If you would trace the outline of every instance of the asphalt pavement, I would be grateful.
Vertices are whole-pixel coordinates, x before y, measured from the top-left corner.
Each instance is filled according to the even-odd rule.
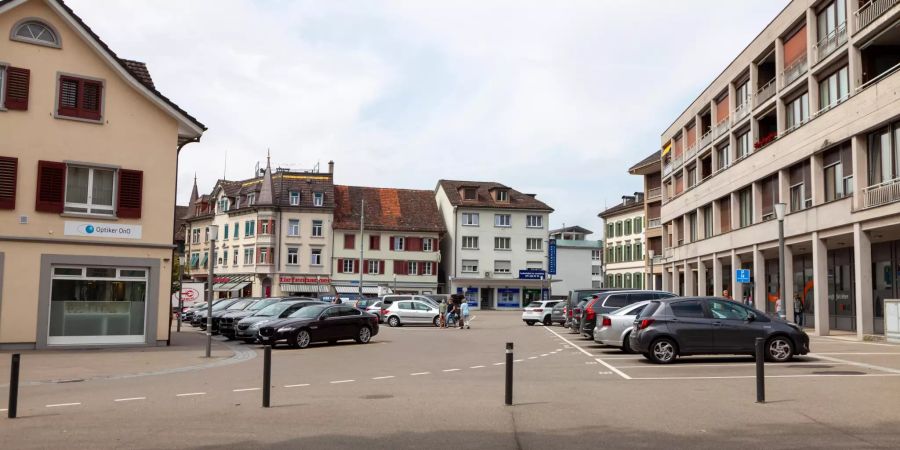
[[[19,419],[0,419],[0,440],[5,448],[366,448],[378,449],[437,448],[545,449],[560,445],[569,448],[896,448],[900,446],[900,346],[813,337],[811,354],[786,364],[766,364],[767,404],[755,404],[754,363],[747,357],[690,357],[670,366],[652,365],[641,356],[601,347],[559,327],[525,326],[516,312],[478,312],[470,330],[440,329],[429,326],[383,328],[370,344],[315,344],[304,350],[277,348],[273,351],[272,408],[261,408],[262,357],[246,357],[228,364],[206,367],[188,358],[180,369],[169,362],[163,370],[147,370],[128,376],[105,375],[74,382],[29,383],[20,389]],[[505,342],[514,342],[514,406],[504,406]],[[219,343],[234,354],[262,353],[258,346]],[[190,343],[197,331],[183,332]]]

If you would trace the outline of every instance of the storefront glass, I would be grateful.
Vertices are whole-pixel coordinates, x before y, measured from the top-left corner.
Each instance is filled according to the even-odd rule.
[[[497,291],[498,295],[497,300],[497,308],[516,308],[521,307],[520,300],[520,290],[516,288],[498,288]],[[540,295],[540,291],[538,291],[538,296]]]
[[[779,268],[778,259],[773,260],[765,260],[766,295],[765,312],[769,314],[777,314],[777,301],[780,295],[779,292]],[[762,309],[762,305],[760,305],[760,309]]]
[[[878,334],[884,334],[884,299],[900,298],[900,289],[895,281],[900,273],[900,240],[890,242],[872,244],[872,258],[873,298],[873,331]]]
[[[813,284],[813,273],[812,256],[809,254],[795,255],[793,259],[793,273],[794,293],[799,294],[803,310],[802,325],[808,327],[814,327],[814,307]],[[789,318],[789,320],[794,320],[794,318]]]
[[[148,270],[143,268],[76,267],[52,267],[52,280],[48,344],[142,343],[145,339],[146,294]]]
[[[853,248],[828,250],[828,295],[830,320],[832,328],[837,330],[856,331],[855,313],[853,255]]]

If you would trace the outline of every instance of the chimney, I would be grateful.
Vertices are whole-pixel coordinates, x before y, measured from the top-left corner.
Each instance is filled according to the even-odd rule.
[[[622,197],[623,201],[623,205],[628,205],[633,203],[634,202],[634,198],[633,196],[623,195]]]
[[[636,199],[637,202],[642,202],[644,197],[644,193],[642,192],[635,192],[634,195]]]
[[[334,172],[334,161],[332,160],[328,162],[328,168],[329,168],[328,172],[331,174],[335,173]]]

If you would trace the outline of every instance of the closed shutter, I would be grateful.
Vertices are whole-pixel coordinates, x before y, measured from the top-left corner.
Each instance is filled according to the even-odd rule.
[[[337,262],[337,272],[339,273],[343,273],[343,259],[338,259]]]
[[[359,273],[360,268],[359,267],[359,261],[358,259],[354,259],[353,262],[353,273]]]
[[[79,80],[75,78],[67,77],[60,77],[59,87],[58,112],[59,115],[73,117],[78,117],[79,113],[78,104],[79,84]]]
[[[119,171],[117,216],[121,218],[141,218],[142,208],[142,188],[143,172],[136,170],[129,170],[123,169]]]
[[[0,209],[15,209],[17,177],[17,158],[11,157],[0,157]]]
[[[395,259],[394,264],[394,274],[398,275],[402,275],[405,274],[406,269],[406,265],[404,261],[396,261]]]
[[[395,239],[392,235],[389,239],[389,249],[391,250],[395,250]]]
[[[418,274],[421,275],[425,275],[425,262],[419,262],[418,265],[419,265],[418,270]]]
[[[64,208],[64,201],[66,177],[66,164],[58,162],[44,161],[38,161],[37,192],[35,210],[41,212],[58,213],[62,213]]]
[[[82,118],[92,120],[98,120],[101,118],[103,86],[101,82],[66,76],[60,76],[59,83],[58,114],[64,116]]]
[[[369,261],[365,259],[363,267],[363,272],[364,274],[368,274],[369,272]]]
[[[385,262],[383,261],[379,261],[379,274],[382,274],[382,276],[385,272]]]
[[[30,78],[30,70],[21,68],[11,67],[7,67],[6,72],[5,100],[4,103],[5,107],[10,110],[27,110],[28,106]]]
[[[355,235],[351,234],[344,234],[344,249],[354,249],[355,245]]]
[[[408,251],[422,251],[423,245],[423,238],[412,237],[407,239]]]
[[[98,120],[100,119],[101,115],[102,84],[100,82],[84,80],[83,83],[81,103],[81,110],[80,117],[87,119]]]
[[[274,247],[270,247],[268,253],[268,261],[266,261],[270,264],[273,264],[274,262],[274,257],[275,249]]]

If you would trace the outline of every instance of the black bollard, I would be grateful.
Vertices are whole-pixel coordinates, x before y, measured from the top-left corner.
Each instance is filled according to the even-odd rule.
[[[765,403],[765,391],[764,370],[765,354],[764,356],[765,348],[765,339],[761,338],[756,338],[755,341],[756,365],[756,379],[757,403]]]
[[[513,343],[509,342],[506,345],[506,363],[505,361],[506,369],[505,392],[505,405],[513,405]]]
[[[262,406],[266,408],[270,407],[271,376],[271,352],[272,348],[269,344],[264,347],[264,356],[263,379],[263,391]]]
[[[10,379],[8,403],[8,418],[16,418],[17,414],[17,402],[20,365],[20,354],[12,354]]]

